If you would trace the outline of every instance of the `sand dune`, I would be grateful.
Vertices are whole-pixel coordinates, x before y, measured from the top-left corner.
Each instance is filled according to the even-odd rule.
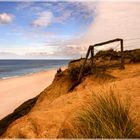
[[[139,134],[140,128],[140,118],[136,115],[137,113],[139,117],[140,110],[140,106],[139,104],[140,100],[140,96],[139,94],[140,88],[139,84],[140,80],[140,64],[130,64],[125,66],[125,70],[116,69],[107,71],[112,75],[116,77],[115,79],[108,79],[104,80],[100,78],[96,78],[92,75],[85,78],[82,83],[77,86],[72,92],[68,93],[68,89],[71,83],[67,75],[69,71],[65,71],[60,75],[56,76],[52,84],[42,92],[37,101],[35,105],[30,112],[26,115],[22,117],[11,123],[7,130],[2,137],[6,138],[56,138],[60,136],[61,132],[64,132],[69,129],[73,120],[74,114],[84,107],[88,102],[89,104],[92,95],[97,94],[102,90],[106,90],[111,88],[110,87],[114,88],[115,94],[119,93],[120,97],[127,97],[131,102],[131,110],[133,110],[131,116],[136,118],[135,123],[139,125],[137,125],[137,130]]]

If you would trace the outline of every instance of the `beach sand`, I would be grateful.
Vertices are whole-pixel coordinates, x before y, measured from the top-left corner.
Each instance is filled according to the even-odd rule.
[[[30,74],[22,76],[11,78],[5,79],[1,79],[0,82],[0,119],[1,119],[10,113],[12,113],[14,110],[15,109],[25,101],[36,96],[37,95],[42,91],[48,86],[52,83],[53,80],[57,70],[55,69],[52,70],[44,71],[32,74]],[[61,68],[64,70],[65,68],[66,67]]]

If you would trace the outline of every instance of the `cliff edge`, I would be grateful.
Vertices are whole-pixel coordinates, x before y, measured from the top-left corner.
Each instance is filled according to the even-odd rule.
[[[68,68],[63,71],[59,70],[56,74],[55,78],[51,85],[44,90],[40,94],[37,98],[37,100],[32,107],[28,112],[12,122],[11,123],[2,135],[1,138],[61,138],[65,138],[69,137],[68,133],[70,129],[74,122],[76,112],[77,113],[90,103],[92,96],[96,96],[99,92],[102,95],[106,93],[101,91],[108,91],[110,88],[113,89],[114,94],[119,94],[120,98],[124,98],[124,97],[128,98],[131,104],[130,111],[129,115],[132,119],[136,127],[135,126],[136,137],[139,137],[140,131],[140,77],[140,62],[135,63],[130,60],[126,59],[125,69],[123,70],[115,67],[110,67],[107,69],[99,70],[93,73],[92,73],[90,68],[87,66],[83,75],[81,82],[72,89],[74,90],[70,90],[71,85],[74,83],[77,78],[77,73],[79,73],[78,69],[83,61],[82,59],[76,61],[70,62]],[[109,64],[113,61],[111,60]]]

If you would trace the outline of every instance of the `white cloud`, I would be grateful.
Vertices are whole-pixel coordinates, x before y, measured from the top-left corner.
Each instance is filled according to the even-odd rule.
[[[101,1],[98,6],[97,9],[97,14],[93,22],[89,27],[88,31],[84,34],[84,36],[79,39],[74,41],[74,43],[85,45],[87,45],[87,49],[89,45],[108,40],[116,38],[120,38],[124,39],[131,38],[140,38],[140,14],[139,9],[140,11],[140,2],[136,2],[120,1],[116,2],[110,1]],[[132,47],[127,48],[127,46],[129,43],[128,41],[124,41],[124,46],[126,49],[137,48],[134,46],[130,46]]]
[[[18,3],[17,7],[15,8],[18,10],[29,8],[31,8],[31,5],[34,3],[30,1],[26,2],[28,1],[26,1]]]
[[[47,27],[53,23],[58,23],[62,24],[67,20],[76,20],[76,22],[80,21],[81,20],[85,20],[85,21],[93,17],[94,13],[94,9],[96,2],[94,2],[94,6],[92,5],[93,6],[88,5],[88,2],[61,2],[51,3],[45,2],[47,3],[43,3],[42,8],[41,5],[36,6],[38,5],[32,6],[30,7],[31,13],[33,13],[38,16],[34,21],[33,19],[32,25],[34,25],[36,27]],[[69,8],[73,6],[75,8]],[[46,9],[49,9],[49,11],[46,11]]]
[[[16,53],[8,52],[1,52],[0,50],[0,59],[5,59],[18,58],[18,55]]]
[[[41,12],[39,13],[39,17],[32,22],[32,26],[33,25],[36,27],[48,27],[52,22],[53,17],[53,13],[50,11],[44,11],[46,12]]]
[[[63,23],[69,16],[70,18],[71,12],[72,11],[66,11],[66,10],[62,12],[64,13],[60,16],[55,18],[54,21],[55,22],[59,23]]]
[[[51,25],[53,23],[63,23],[69,16],[70,18],[71,12],[72,11],[63,11],[62,15],[57,17],[55,17],[51,11],[44,11],[42,12],[38,12],[40,13],[36,15],[38,15],[37,19],[35,19],[32,23],[33,26],[38,27],[47,27]]]
[[[7,24],[12,22],[14,17],[13,15],[5,13],[0,13],[0,24]]]
[[[20,50],[17,49],[19,46],[15,49],[15,51],[12,49],[13,52],[19,52],[17,53],[23,52],[23,54],[29,53],[33,53],[34,56],[35,55],[39,55],[41,58],[41,55],[45,56],[64,57],[74,57],[85,56],[85,54],[89,46],[89,45],[108,40],[120,37],[121,38],[125,39],[130,38],[140,38],[140,11],[139,13],[140,6],[140,2],[136,2],[120,1],[116,2],[110,1],[100,1],[97,5],[93,2],[88,2],[90,3],[84,2],[83,4],[87,5],[89,11],[88,13],[92,15],[94,11],[96,12],[94,20],[90,25],[87,31],[83,36],[80,34],[75,35],[75,38],[70,40],[70,38],[66,39],[66,37],[63,42],[61,37],[60,39],[60,35],[49,34],[38,32],[28,33],[29,35],[28,36],[32,38],[35,36],[35,38],[39,38],[39,36],[50,43],[46,44],[51,46],[46,47],[42,44],[35,48],[33,44],[32,47],[30,47],[24,46],[25,50],[20,49]],[[50,11],[45,12],[41,12],[36,16],[38,16],[32,23],[34,26],[39,27],[47,27],[51,24],[55,22],[59,23],[63,23],[70,15],[71,17],[71,10],[67,9],[64,9],[63,4],[57,8],[63,13],[58,16],[60,17],[55,17],[55,12],[54,14]],[[128,42],[124,43],[124,47],[126,47]],[[32,52],[39,52],[39,54],[34,53]],[[85,16],[91,16],[87,14],[86,14]],[[114,44],[115,47],[118,44]],[[81,8],[79,4],[79,9]],[[52,46],[53,44],[57,46]],[[51,50],[47,50],[50,49],[51,47]],[[103,47],[100,48],[103,49]],[[49,37],[49,42],[48,40]],[[106,46],[109,47],[111,46]],[[131,45],[130,48],[131,50]],[[44,53],[41,52],[46,52]]]
[[[91,45],[101,42],[116,38],[120,38],[124,39],[124,48],[126,49],[130,49],[137,48],[140,46],[134,44],[140,44],[140,39],[139,40],[135,40],[132,42],[128,42],[127,39],[130,38],[140,38],[140,12],[139,13],[140,6],[140,2],[131,2],[125,1],[127,2],[121,1],[117,2],[109,1],[101,1],[95,7],[95,3],[89,2],[90,3],[85,3],[89,9],[89,11],[94,11],[93,7],[94,8],[96,9],[96,15],[93,21],[88,28],[87,32],[86,33],[82,35],[78,35],[74,38],[70,40],[62,42],[62,47],[59,49],[54,53],[55,55],[59,54],[59,56],[63,56],[68,57],[68,56],[72,57],[77,58],[81,56],[85,56],[86,53],[90,44]],[[105,45],[95,49],[101,49],[105,49],[112,48],[116,50],[120,50],[120,47],[118,41],[117,43],[113,43],[109,45]],[[59,47],[60,43],[60,42],[56,43]]]

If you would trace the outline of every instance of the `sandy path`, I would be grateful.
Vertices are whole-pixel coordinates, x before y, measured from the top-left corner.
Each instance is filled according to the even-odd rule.
[[[13,78],[5,79],[1,79],[0,82],[0,119],[1,119],[10,113],[21,104],[28,99],[32,98],[40,93],[44,89],[49,85],[50,85],[55,75],[56,71],[57,70],[48,70],[50,71],[45,71],[37,73],[27,75]]]

